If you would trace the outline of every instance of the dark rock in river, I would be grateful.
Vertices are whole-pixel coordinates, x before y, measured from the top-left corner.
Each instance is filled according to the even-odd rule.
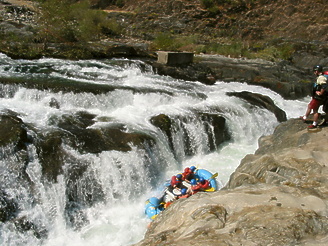
[[[212,113],[201,113],[200,115],[207,133],[208,134],[210,151],[214,151],[219,149],[219,146],[228,141],[231,139],[230,133],[229,133],[225,118],[218,114]]]
[[[63,135],[59,130],[53,131],[43,133],[42,136],[40,133],[35,143],[37,147],[37,151],[39,158],[39,160],[42,166],[42,173],[45,178],[53,182],[57,182],[57,176],[63,173],[62,167],[64,164],[64,158],[65,152],[62,147],[63,139],[62,141]]]
[[[242,92],[228,92],[226,95],[239,97],[247,101],[252,105],[258,106],[262,108],[265,108],[274,113],[276,117],[279,122],[287,121],[287,117],[285,112],[275,105],[272,99],[266,96],[260,94],[244,91]]]
[[[15,217],[18,212],[18,206],[16,202],[12,199],[2,190],[0,190],[0,222],[4,223],[5,222]]]
[[[26,233],[28,232],[32,233],[35,237],[39,239],[42,238],[46,238],[48,234],[48,232],[44,227],[44,225],[40,226],[28,220],[26,216],[24,216],[14,220],[14,224],[17,230],[22,233]]]
[[[29,140],[27,134],[26,128],[22,120],[18,117],[16,113],[8,111],[6,112],[2,112],[0,115],[0,137],[1,135],[0,142],[0,146],[5,146],[9,144],[11,144],[15,146],[19,151],[19,149],[23,149],[25,148],[25,144],[30,141]]]
[[[218,114],[212,113],[199,112],[195,112],[197,115],[196,119],[199,119],[205,130],[207,134],[209,147],[209,151],[214,151],[218,149],[220,145],[227,141],[231,139],[226,123],[226,119]],[[176,129],[181,128],[183,133],[184,148],[184,152],[188,155],[192,156],[194,154],[192,146],[194,142],[190,139],[190,135],[185,127],[183,123],[187,123],[190,119],[187,117],[180,117],[168,116],[164,114],[160,114],[151,118],[150,121],[153,125],[161,129],[168,139],[169,144],[173,153],[174,151],[174,140],[172,134]]]
[[[96,116],[85,112],[78,112],[73,115],[64,115],[60,118],[55,117],[51,120],[53,125],[63,129],[65,134],[66,143],[82,152],[91,153],[99,153],[103,151],[115,150],[122,151],[127,151],[131,150],[131,144],[140,147],[147,141],[150,145],[155,141],[152,137],[140,132],[133,132],[128,130],[127,126],[120,124],[109,124],[103,127],[95,128],[91,127],[95,122],[94,117]]]

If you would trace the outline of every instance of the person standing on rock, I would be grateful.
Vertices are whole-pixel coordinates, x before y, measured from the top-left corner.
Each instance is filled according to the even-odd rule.
[[[318,120],[320,115],[318,111],[319,111],[319,107],[324,103],[326,96],[326,94],[327,80],[325,76],[323,76],[323,67],[319,65],[313,67],[313,71],[314,73],[317,77],[317,79],[313,86],[312,93],[312,98],[309,104],[308,105],[305,115],[300,117],[305,122],[307,118],[311,112],[312,110],[313,112],[313,124],[307,127],[310,129],[315,128],[316,128],[318,124]]]

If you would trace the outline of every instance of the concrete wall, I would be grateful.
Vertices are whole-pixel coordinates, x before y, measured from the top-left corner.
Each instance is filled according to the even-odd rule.
[[[193,62],[193,58],[194,54],[193,53],[185,52],[173,52],[162,51],[158,52],[158,58],[157,62],[162,64],[171,65],[177,65],[188,64]]]

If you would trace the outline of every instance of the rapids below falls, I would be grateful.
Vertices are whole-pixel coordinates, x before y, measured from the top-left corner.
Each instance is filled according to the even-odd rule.
[[[170,77],[157,75],[150,66],[139,60],[120,59],[72,61],[56,59],[22,60],[14,60],[0,53],[0,78],[24,82],[35,81],[46,81],[70,85],[108,86],[112,89],[98,93],[29,88],[11,84],[0,84],[0,112],[14,112],[27,125],[31,126],[27,133],[33,141],[27,144],[28,161],[25,165],[25,181],[15,168],[20,166],[18,159],[8,147],[0,147],[0,189],[16,206],[15,215],[10,219],[0,223],[0,245],[112,245],[130,245],[139,241],[143,238],[149,222],[144,213],[145,200],[152,196],[159,196],[163,183],[173,175],[181,171],[187,166],[193,165],[219,174],[217,180],[221,187],[226,184],[230,176],[245,155],[254,153],[258,146],[259,136],[271,134],[279,123],[273,113],[248,103],[240,98],[228,96],[226,92],[236,92],[247,91],[269,96],[287,115],[287,119],[294,118],[304,113],[308,100],[286,100],[276,93],[268,89],[237,82],[226,83],[219,81],[212,85],[174,79]],[[39,136],[60,127],[53,119],[61,119],[65,116],[77,117],[79,111],[94,115],[94,123],[87,128],[93,129],[118,124],[122,126],[122,131],[143,133],[155,139],[155,144],[141,148],[132,144],[129,151],[108,150],[97,153],[86,152],[63,141],[60,147],[72,158],[63,159],[62,170],[53,182],[42,178],[42,167],[36,146]],[[202,113],[218,114],[224,119],[231,139],[214,148],[210,148],[212,124],[199,117]],[[150,118],[164,113],[176,123],[171,133],[173,142],[170,147],[167,136],[150,122]],[[50,107],[50,101],[56,101],[57,107]],[[78,175],[70,175],[76,168]],[[74,202],[69,195],[74,191]],[[188,136],[188,146],[184,139]],[[23,219],[24,223],[17,225]],[[83,165],[83,171],[79,170]]]

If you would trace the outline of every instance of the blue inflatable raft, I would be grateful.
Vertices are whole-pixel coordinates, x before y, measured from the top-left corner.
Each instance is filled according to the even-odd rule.
[[[164,206],[161,203],[159,199],[155,197],[151,197],[146,201],[145,212],[145,213],[149,219],[154,220],[158,214],[164,210]]]
[[[149,219],[154,220],[157,216],[159,214],[164,210],[167,205],[171,203],[176,199],[175,197],[176,195],[174,191],[170,191],[166,188],[163,195],[160,199],[156,197],[152,197],[147,200],[146,202],[145,209],[145,213]],[[212,192],[218,190],[218,186],[217,183],[216,178],[218,174],[217,173],[213,174],[210,172],[204,169],[197,169],[194,171],[195,177],[195,179],[199,179],[202,178],[206,180],[209,180],[210,184],[211,187],[204,191],[207,192]],[[184,183],[185,186],[189,185],[190,187],[190,184]],[[167,186],[170,184],[169,181],[168,182],[165,186]]]
[[[209,192],[218,190],[217,183],[217,182],[215,178],[217,175],[217,173],[213,175],[212,173],[207,170],[203,169],[196,169],[195,174],[197,179],[198,178],[204,178],[205,180],[209,180],[211,186],[212,187],[206,190],[205,191]]]

